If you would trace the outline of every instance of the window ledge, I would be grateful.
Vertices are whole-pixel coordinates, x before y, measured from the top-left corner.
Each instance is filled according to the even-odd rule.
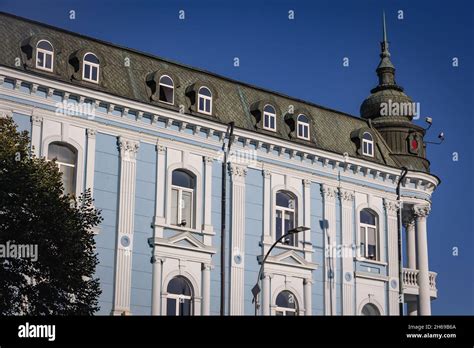
[[[204,235],[215,235],[215,233],[207,232],[203,230],[199,229],[190,228],[182,227],[176,225],[172,225],[166,224],[161,226],[164,228],[171,229],[179,231],[186,232],[196,233]]]
[[[388,264],[389,263],[380,261],[374,260],[372,260],[364,258],[357,257],[353,259],[356,261],[370,263],[378,265],[387,266]]]

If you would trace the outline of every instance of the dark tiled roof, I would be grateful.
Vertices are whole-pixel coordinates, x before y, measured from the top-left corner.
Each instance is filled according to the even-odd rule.
[[[158,71],[166,71],[176,76],[175,104],[189,106],[190,102],[185,90],[195,83],[210,84],[218,94],[214,102],[215,116],[207,116],[193,113],[193,115],[215,120],[225,124],[233,120],[237,128],[256,131],[321,149],[341,154],[347,153],[352,157],[361,157],[357,152],[357,146],[351,138],[353,132],[363,127],[368,127],[367,121],[347,114],[230,79],[133,50],[43,24],[0,12],[0,41],[2,45],[0,52],[0,65],[23,70],[28,70],[36,74],[141,102],[170,108],[171,106],[150,100],[146,79],[149,74]],[[55,74],[15,66],[15,58],[20,57],[22,42],[35,35],[47,37],[52,41],[55,49]],[[100,85],[71,79],[72,67],[69,61],[71,55],[79,49],[86,49],[98,55],[101,60],[102,79]],[[311,143],[289,137],[290,129],[284,119],[285,112],[291,104],[296,110],[305,110],[311,120]],[[277,109],[277,133],[255,129],[255,119],[251,112],[251,107],[254,103],[265,100],[270,101]],[[377,142],[376,158],[369,160],[394,167],[401,167],[390,154],[390,150],[377,131],[373,129]],[[124,61],[128,57],[132,68],[125,66]]]

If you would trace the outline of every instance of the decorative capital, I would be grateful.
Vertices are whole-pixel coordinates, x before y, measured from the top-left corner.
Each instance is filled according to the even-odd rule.
[[[90,138],[95,138],[96,136],[97,131],[96,129],[92,129],[88,128],[86,131],[87,137]]]
[[[353,201],[355,196],[354,193],[354,192],[346,190],[340,188],[339,191],[339,195],[341,199],[341,200],[345,201],[349,201],[349,202]]]
[[[409,214],[403,214],[402,221],[403,226],[407,229],[414,227],[415,223],[413,215]]]
[[[262,176],[265,178],[270,178],[271,174],[272,173],[268,170],[264,170],[266,169],[262,170]]]
[[[206,271],[210,271],[214,268],[211,264],[203,263],[201,269]]]
[[[384,201],[384,207],[389,214],[396,214],[398,211],[399,207],[399,203],[395,201],[385,200]]]
[[[211,165],[213,163],[214,159],[213,157],[209,156],[204,156],[203,159],[204,163],[207,164]]]
[[[338,193],[337,189],[334,187],[323,185],[321,187],[321,193],[324,198],[329,199],[335,199]]]
[[[308,188],[306,187],[310,187],[311,183],[311,180],[307,179],[303,179],[303,187]]]
[[[247,168],[243,166],[235,164],[236,163],[230,163],[229,166],[229,170],[230,174],[234,177],[238,177],[243,178],[246,176],[247,172]]]
[[[0,109],[0,119],[10,117],[12,117],[12,111],[8,110],[6,110],[2,109],[1,111]]]
[[[43,117],[42,116],[37,114],[34,112],[31,117],[32,123],[37,126],[41,125],[43,121]]]
[[[135,160],[139,147],[139,142],[137,141],[126,139],[122,137],[119,137],[118,141],[119,151],[120,149],[120,154],[122,158],[131,160]]]
[[[430,212],[430,206],[426,205],[416,205],[418,206],[414,206],[413,210],[414,214],[417,218],[424,218],[428,216]]]
[[[156,146],[156,151],[159,153],[164,153],[166,149],[166,147],[164,145],[158,144]]]

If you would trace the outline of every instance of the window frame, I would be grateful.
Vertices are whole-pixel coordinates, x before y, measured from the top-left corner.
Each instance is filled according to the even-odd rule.
[[[288,316],[288,313],[294,313],[294,317],[299,315],[299,304],[295,294],[292,292],[288,290],[281,290],[277,295],[275,299],[275,302],[274,315],[277,316],[279,315],[276,313],[282,313],[281,316]],[[287,292],[293,296],[295,303],[295,308],[284,307],[276,306],[276,301],[279,295],[285,292]]]
[[[206,86],[202,86],[198,89],[197,108],[198,112],[203,114],[212,115],[213,103],[213,94],[211,90],[211,89]],[[200,108],[200,103],[201,97],[204,101],[204,105],[205,107],[208,100],[209,104],[209,111],[204,110]],[[208,96],[201,94],[201,89],[207,89],[209,92],[210,96]]]
[[[38,41],[36,45],[35,64],[36,69],[42,70],[50,72],[53,72],[54,68],[54,47],[49,40],[42,39]],[[50,55],[51,57],[51,68],[48,68],[44,66],[40,66],[38,63],[38,57],[39,53],[43,53],[43,64],[45,64],[46,60],[46,55]],[[46,42],[50,45],[52,49],[51,51],[41,48],[38,47],[41,42]]]
[[[310,126],[309,128],[310,123],[309,118],[304,114],[302,113],[297,116],[297,137],[304,140],[310,140]],[[300,133],[300,126],[301,124],[302,128],[306,129],[307,135],[307,137]],[[307,122],[303,121],[299,121],[301,116],[305,117],[307,120]]]
[[[82,64],[82,79],[85,81],[91,82],[97,84],[99,84],[100,77],[100,60],[97,55],[92,52],[87,52],[83,55]],[[99,62],[99,63],[95,63],[88,61],[86,61],[86,56],[90,55],[89,54],[94,56]],[[86,68],[85,70],[86,65],[90,65],[90,78],[86,77],[85,74]],[[95,67],[97,70],[97,80],[92,79],[92,72]]]
[[[380,252],[379,248],[380,240],[379,231],[378,224],[379,226],[378,214],[367,208],[365,208],[360,210],[359,215],[359,227],[358,231],[359,235],[359,244],[361,252],[361,257],[366,260],[373,261],[380,261]],[[374,239],[375,237],[375,256],[373,259],[369,258],[369,244],[368,242],[369,228],[373,228],[375,231]],[[366,211],[374,216],[375,224],[373,225],[361,222],[361,215],[363,211]],[[364,231],[364,237],[362,240],[362,228]],[[362,250],[362,246],[364,243],[364,250]]]
[[[263,110],[262,125],[263,129],[268,130],[274,132],[276,132],[277,128],[276,121],[276,110],[274,106],[270,104],[265,104],[263,108]],[[273,112],[266,111],[267,106],[271,107],[273,110]],[[273,119],[274,126],[272,129],[271,125],[271,121]],[[268,126],[266,126],[266,122],[268,116]]]
[[[195,199],[195,192],[197,188],[196,176],[181,168],[178,168],[171,171],[171,180],[170,215],[170,224],[174,226],[185,228],[194,229],[195,227],[195,208],[196,204]],[[181,171],[193,178],[194,182],[194,188],[189,188],[172,184],[173,174],[176,171]],[[187,222],[185,226],[180,225],[183,219],[183,208],[179,206],[182,202],[183,192],[187,192],[191,194],[191,202],[190,217],[191,221]],[[176,224],[173,223],[172,218],[175,214],[173,210],[173,194],[176,190],[178,194],[177,201],[177,210],[176,214],[177,218]]]
[[[285,213],[289,213],[292,214],[293,220],[292,225],[294,226],[291,228],[295,228],[297,223],[297,213],[298,205],[297,196],[290,192],[286,190],[278,190],[275,195],[274,222],[275,226],[274,231],[275,241],[282,236],[288,232],[285,229]],[[288,195],[293,200],[294,204],[294,208],[285,207],[278,205],[277,197],[279,193]],[[293,234],[289,236],[290,240],[290,243],[286,244],[283,239],[280,243],[286,246],[294,247],[298,247],[299,241],[298,234]],[[279,211],[281,214],[281,236],[277,236],[277,231],[278,225],[277,221]]]
[[[177,294],[166,292],[166,310],[165,315],[169,316],[168,315],[168,300],[176,300],[175,307],[175,316],[185,316],[180,313],[180,307],[179,305],[181,300],[189,300],[190,307],[189,310],[189,316],[194,316],[194,290],[190,281],[186,277],[182,276],[174,276],[168,283],[168,287],[171,282],[176,278],[182,278],[186,283],[189,288],[191,295]]]
[[[175,99],[175,83],[173,79],[170,75],[164,74],[165,75],[161,75],[158,82],[158,100],[159,102],[171,105],[174,105]],[[161,86],[162,86],[173,89],[172,90],[172,102],[165,101],[160,98],[161,93]],[[163,77],[167,77],[172,81],[172,85],[168,85],[168,84],[162,82]]]
[[[62,173],[61,178],[63,186],[63,193],[68,194],[76,195],[77,189],[78,167],[78,153],[76,149],[71,146],[67,143],[58,141],[53,141],[48,144],[48,153],[47,160],[52,161],[56,159],[55,163],[57,166],[59,171]],[[57,145],[65,147],[69,149],[74,155],[75,160],[73,164],[68,163],[58,160],[57,157],[50,158],[50,145]],[[64,174],[61,170],[61,166],[73,168],[73,175],[72,179],[73,183],[71,190],[66,190],[65,184],[63,180]]]
[[[375,150],[373,136],[372,134],[368,132],[364,132],[362,135],[361,140],[361,151],[364,156],[373,157],[374,157]],[[370,140],[365,138],[365,136],[366,134],[370,136]],[[369,145],[371,150],[370,152],[369,150]],[[366,149],[366,145],[367,147],[367,152]]]

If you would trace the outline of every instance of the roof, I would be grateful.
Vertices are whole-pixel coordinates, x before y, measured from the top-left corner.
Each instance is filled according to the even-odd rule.
[[[366,121],[357,117],[312,103],[237,81],[202,70],[177,63],[131,49],[122,47],[27,19],[0,12],[0,38],[3,48],[0,52],[0,65],[32,73],[71,84],[89,88],[113,95],[165,108],[174,108],[156,101],[152,101],[147,90],[146,78],[150,73],[163,70],[176,76],[178,81],[175,91],[175,105],[189,105],[190,101],[186,94],[186,89],[196,83],[209,84],[217,93],[214,103],[215,116],[211,117],[190,112],[190,114],[225,124],[234,121],[236,127],[257,132],[339,154],[347,153],[351,157],[363,157],[358,154],[356,143],[350,138],[353,132],[369,125]],[[55,47],[55,74],[15,65],[15,58],[22,55],[21,47],[23,42],[35,35],[50,38]],[[87,82],[71,79],[70,56],[82,48],[99,55],[101,61],[102,82],[99,86]],[[294,106],[295,111],[303,110],[311,120],[311,134],[312,142],[296,139],[290,135],[290,129],[285,120],[285,114],[281,112],[289,109],[290,105]],[[255,119],[251,112],[252,105],[264,101],[270,101],[277,109],[277,133],[270,132],[255,128]],[[394,167],[401,167],[392,156],[388,145],[383,141],[377,141],[376,157],[364,159]],[[372,127],[376,140],[383,137]],[[128,56],[131,67],[126,67],[123,63]]]

